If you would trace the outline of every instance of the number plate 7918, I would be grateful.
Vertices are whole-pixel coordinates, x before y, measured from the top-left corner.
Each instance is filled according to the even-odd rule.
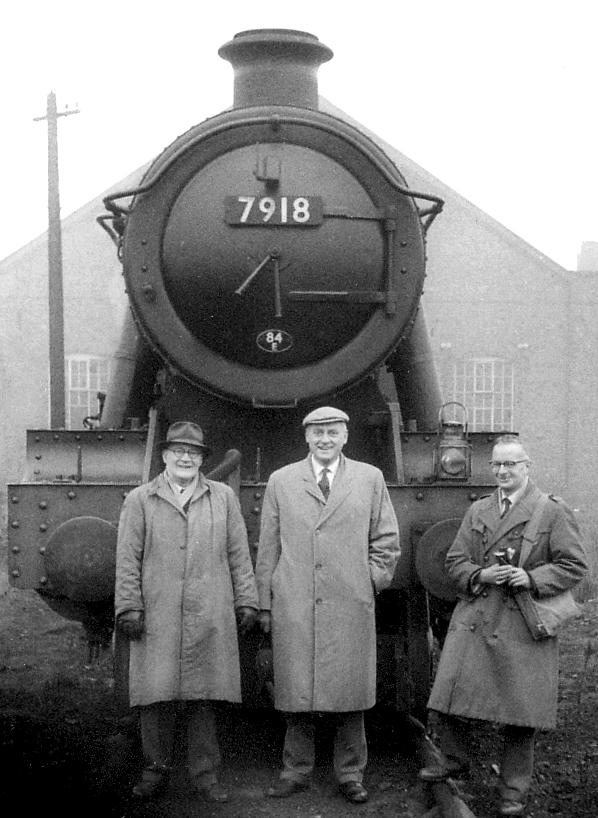
[[[260,225],[309,226],[321,224],[323,220],[323,205],[321,197],[315,196],[269,196],[261,197],[249,196],[231,196],[225,198],[225,221],[231,225]]]

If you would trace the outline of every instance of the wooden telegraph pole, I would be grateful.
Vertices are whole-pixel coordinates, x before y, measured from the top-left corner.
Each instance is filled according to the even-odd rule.
[[[49,347],[50,415],[50,428],[65,428],[65,371],[62,260],[58,161],[58,136],[57,125],[58,117],[79,113],[78,109],[57,112],[56,95],[51,91],[47,97],[46,116],[34,118],[34,121],[47,121],[48,125],[48,267],[49,285]]]

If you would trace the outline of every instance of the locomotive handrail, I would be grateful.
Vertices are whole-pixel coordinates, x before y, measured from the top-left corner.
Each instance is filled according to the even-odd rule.
[[[125,222],[124,216],[129,214],[128,208],[123,208],[120,213],[103,214],[97,217],[96,218],[96,222],[107,232],[114,243],[118,246],[124,232]],[[107,224],[111,221],[112,225]]]
[[[116,204],[117,200],[148,192],[179,159],[199,142],[217,135],[224,131],[230,131],[232,127],[245,127],[250,125],[263,124],[265,120],[275,120],[278,126],[285,124],[294,124],[307,125],[339,136],[366,155],[375,166],[378,171],[397,192],[414,199],[421,199],[432,202],[432,206],[422,210],[416,207],[425,234],[444,206],[444,200],[437,196],[407,188],[398,182],[390,171],[376,156],[367,143],[363,144],[351,135],[332,126],[322,122],[315,122],[309,118],[299,116],[285,117],[277,114],[273,116],[249,116],[231,123],[225,122],[197,135],[173,154],[156,173],[154,177],[140,186],[111,194],[103,198],[104,206],[113,213],[112,217],[106,214],[97,218],[98,222],[110,233],[104,222],[108,219],[121,219],[129,214],[129,209]],[[118,229],[114,232],[120,233]]]

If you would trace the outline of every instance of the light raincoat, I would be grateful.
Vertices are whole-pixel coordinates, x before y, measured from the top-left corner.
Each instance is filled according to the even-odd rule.
[[[461,598],[453,613],[428,705],[432,709],[453,715],[505,724],[547,729],[556,726],[558,683],[558,637],[534,641],[525,623],[514,596],[503,587],[486,585],[470,588],[470,577],[479,569],[497,562],[496,552],[513,547],[518,559],[523,534],[541,492],[530,482],[523,496],[501,520],[497,492],[478,501],[471,506],[447,555],[446,564],[450,576],[457,582]],[[536,543],[523,566],[532,577],[539,597],[551,596],[572,587],[582,579],[587,570],[587,563],[577,524],[570,509],[560,500],[551,496],[539,526]]]
[[[229,486],[200,477],[186,513],[179,504],[164,476],[160,474],[152,481],[131,491],[123,505],[118,534],[115,601],[116,615],[129,610],[144,611],[144,634],[139,642],[131,642],[129,688],[131,705],[146,705],[160,701],[193,699],[241,701],[239,658],[235,609],[241,607],[257,608],[257,597],[245,526],[236,496]]]
[[[374,587],[379,591],[389,587],[399,553],[398,525],[382,473],[373,466],[348,459],[343,455],[326,503],[316,482],[310,457],[274,472],[268,483],[264,499],[256,572],[261,608],[272,612],[275,708],[285,711],[355,711],[374,706],[376,689],[376,647]]]

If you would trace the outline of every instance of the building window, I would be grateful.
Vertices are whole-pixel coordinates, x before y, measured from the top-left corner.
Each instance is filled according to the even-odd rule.
[[[467,408],[470,431],[511,431],[514,427],[514,366],[512,362],[494,358],[478,358],[455,362],[453,372],[453,400],[463,404]]]
[[[97,393],[101,391],[105,392],[108,384],[110,364],[108,359],[79,355],[72,355],[67,357],[67,415],[66,422],[69,429],[84,429],[83,419],[98,413],[98,402]]]

